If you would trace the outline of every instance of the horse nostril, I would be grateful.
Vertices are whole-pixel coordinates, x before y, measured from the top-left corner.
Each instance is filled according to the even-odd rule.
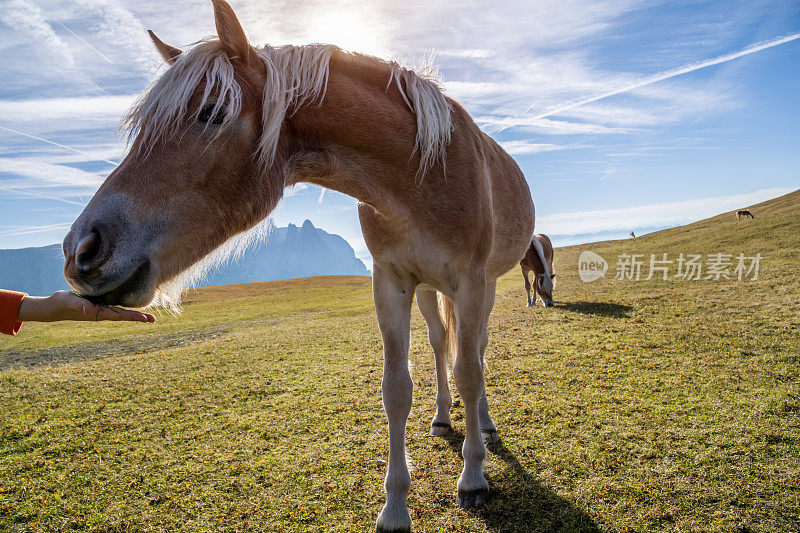
[[[85,271],[98,266],[104,261],[104,243],[101,234],[97,228],[93,228],[91,232],[87,235],[79,242],[75,252],[76,263],[78,268]]]

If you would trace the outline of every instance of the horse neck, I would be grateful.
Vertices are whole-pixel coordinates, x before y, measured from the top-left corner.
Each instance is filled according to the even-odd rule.
[[[301,182],[309,182],[347,194],[382,211],[396,208],[398,197],[402,197],[417,180],[416,171],[419,159],[414,153],[417,125],[414,117],[394,83],[389,84],[391,73],[388,65],[370,65],[367,60],[346,58],[336,54],[331,58],[328,84],[323,101],[305,105],[287,119],[284,129],[287,177],[286,186]]]

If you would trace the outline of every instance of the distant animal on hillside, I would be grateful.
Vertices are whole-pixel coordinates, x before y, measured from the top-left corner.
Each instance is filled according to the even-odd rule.
[[[631,231],[630,233],[630,237],[633,238],[635,238],[635,234],[634,231]]]
[[[64,240],[65,274],[71,286],[105,304],[139,307],[180,292],[181,280],[191,279],[197,268],[214,264],[224,250],[238,250],[236,243],[276,208],[286,188],[305,181],[360,199],[358,214],[366,244],[373,258],[373,297],[383,344],[383,404],[388,421],[388,460],[385,483],[387,501],[376,522],[377,532],[410,531],[412,524],[406,501],[411,481],[405,446],[407,421],[412,405],[413,382],[409,369],[409,340],[414,296],[426,323],[436,362],[438,393],[430,433],[441,436],[451,430],[451,395],[447,389],[449,360],[464,410],[463,469],[457,482],[458,504],[466,508],[482,507],[491,493],[483,468],[486,452],[484,438],[495,443],[499,438],[486,399],[483,364],[497,279],[516,265],[530,245],[535,223],[534,206],[527,181],[512,157],[479,128],[464,108],[444,95],[437,80],[390,62],[343,51],[332,45],[252,47],[231,6],[223,0],[212,0],[219,39],[204,39],[185,52],[150,36],[168,65],[123,121],[134,139],[128,154],[95,194]]]
[[[737,220],[741,220],[743,218],[747,218],[754,219],[754,217],[752,213],[748,210],[741,210],[737,211]]]
[[[541,299],[546,307],[553,307],[553,292],[555,275],[553,267],[553,259],[554,251],[550,240],[545,234],[535,234],[529,248],[520,264],[527,294],[527,307],[535,306],[537,294]],[[534,295],[532,300],[531,293],[531,285],[528,274],[530,270],[534,272]]]

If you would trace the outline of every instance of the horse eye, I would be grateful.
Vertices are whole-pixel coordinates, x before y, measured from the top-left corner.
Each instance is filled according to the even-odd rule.
[[[197,116],[197,121],[204,123],[209,123],[213,125],[221,125],[225,118],[225,111],[222,107],[215,111],[215,104],[206,104],[200,111]]]

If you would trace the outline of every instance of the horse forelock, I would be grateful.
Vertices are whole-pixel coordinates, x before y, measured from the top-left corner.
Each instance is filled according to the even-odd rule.
[[[121,123],[121,128],[131,140],[137,133],[141,133],[140,150],[148,153],[154,144],[161,139],[170,137],[181,130],[181,126],[189,117],[189,104],[199,86],[203,84],[203,93],[197,109],[201,109],[210,103],[214,103],[213,114],[220,110],[225,109],[222,127],[217,130],[217,135],[240,114],[242,107],[242,90],[236,79],[234,68],[217,39],[204,39],[178,57],[174,65],[148,86],[124,116]]]

